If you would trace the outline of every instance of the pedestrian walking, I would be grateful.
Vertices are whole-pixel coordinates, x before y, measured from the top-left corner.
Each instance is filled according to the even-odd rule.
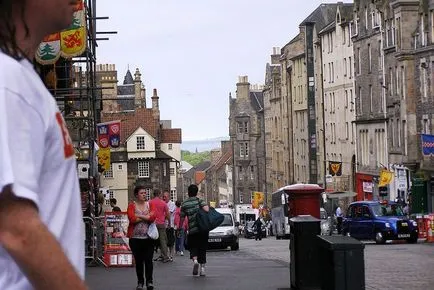
[[[0,0],[0,270],[0,290],[54,289],[86,289],[84,282],[84,228],[74,147],[62,115],[53,97],[46,88],[32,63],[39,44],[45,36],[63,30],[71,25],[74,11],[78,1],[38,0],[19,1],[15,0]]]
[[[198,186],[193,184],[188,187],[188,194],[189,198],[182,203],[180,216],[181,218],[180,224],[183,224],[185,216],[188,218],[188,237],[187,237],[190,256],[193,262],[193,276],[205,276],[206,252],[208,246],[208,242],[209,232],[200,232],[197,224],[196,217],[200,207],[207,212],[209,211],[209,206],[201,199],[197,198],[198,190]]]
[[[156,259],[166,263],[170,261],[168,254],[167,238],[166,229],[166,222],[169,218],[169,212],[167,204],[162,199],[162,195],[161,190],[155,189],[153,193],[154,198],[149,201],[150,206],[154,212],[155,216],[155,223],[157,227],[159,235],[159,244],[161,256]]]
[[[263,222],[261,218],[262,217],[258,217],[256,221],[254,222],[253,226],[256,232],[255,238],[256,242],[258,240],[262,240],[262,230]]]
[[[182,256],[184,255],[184,247],[185,237],[188,227],[188,218],[186,217],[185,216],[183,224],[181,224],[181,216],[180,218],[181,210],[181,202],[177,200],[175,204],[176,206],[174,222],[174,226],[176,237],[176,246],[175,244],[176,253]]]
[[[175,234],[174,223],[176,207],[175,202],[174,203],[171,199],[170,201],[170,195],[169,191],[165,190],[163,193],[163,199],[166,203],[168,207],[169,213],[169,220],[166,221],[166,227],[167,243],[169,260],[173,262],[173,257],[175,253]]]
[[[343,214],[340,205],[340,203],[337,208],[335,213],[337,222],[337,230],[338,234],[341,234],[342,232],[342,228]]]
[[[154,213],[151,209],[150,203],[146,201],[146,188],[142,186],[135,186],[134,193],[135,201],[130,203],[127,210],[129,222],[128,232],[129,244],[135,260],[135,266],[137,278],[137,290],[143,290],[145,284],[147,290],[153,289],[153,261],[154,241],[147,235],[149,226],[155,219]]]

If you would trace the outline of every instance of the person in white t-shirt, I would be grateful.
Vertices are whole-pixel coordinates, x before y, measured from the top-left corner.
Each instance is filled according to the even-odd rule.
[[[84,229],[74,149],[66,125],[53,97],[48,92],[32,64],[36,50],[43,37],[68,27],[72,21],[73,12],[77,4],[77,0],[28,0],[24,1],[8,0],[0,0],[0,289],[5,290],[56,289],[69,290],[80,290],[87,289],[84,280]]]

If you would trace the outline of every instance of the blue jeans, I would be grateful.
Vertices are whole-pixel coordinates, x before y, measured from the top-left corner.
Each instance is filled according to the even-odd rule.
[[[175,251],[177,252],[184,251],[184,243],[185,233],[184,229],[178,229],[176,232],[176,242]]]

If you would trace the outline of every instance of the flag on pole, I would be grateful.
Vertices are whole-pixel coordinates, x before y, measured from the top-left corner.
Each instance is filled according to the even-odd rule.
[[[252,192],[252,208],[257,209],[259,209],[260,205],[263,205],[264,203],[264,193],[262,192]]]
[[[386,185],[390,184],[393,178],[394,174],[393,172],[386,169],[382,169],[380,172],[380,174],[378,186],[379,187],[388,186]]]
[[[434,135],[421,134],[422,152],[424,156],[427,156],[434,155]]]
[[[110,152],[110,148],[100,148],[102,149],[98,150],[97,157],[98,155],[98,164],[106,171],[110,170],[111,158]]]
[[[114,121],[102,123],[97,124],[98,140],[98,145],[102,148],[118,148],[120,145],[120,133],[121,129],[120,120],[116,121]]]
[[[98,162],[101,168],[107,171],[110,169],[111,160],[110,149],[113,148],[118,148],[120,145],[120,120],[116,121],[101,123],[97,124],[98,142],[97,146],[99,147],[98,154],[97,152],[98,158]]]

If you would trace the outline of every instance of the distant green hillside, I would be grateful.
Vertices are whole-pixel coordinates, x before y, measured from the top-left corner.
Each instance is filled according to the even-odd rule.
[[[206,151],[202,152],[194,153],[187,151],[183,151],[185,150],[181,151],[182,155],[181,157],[182,159],[183,160],[194,166],[204,161],[210,160],[210,151]]]

